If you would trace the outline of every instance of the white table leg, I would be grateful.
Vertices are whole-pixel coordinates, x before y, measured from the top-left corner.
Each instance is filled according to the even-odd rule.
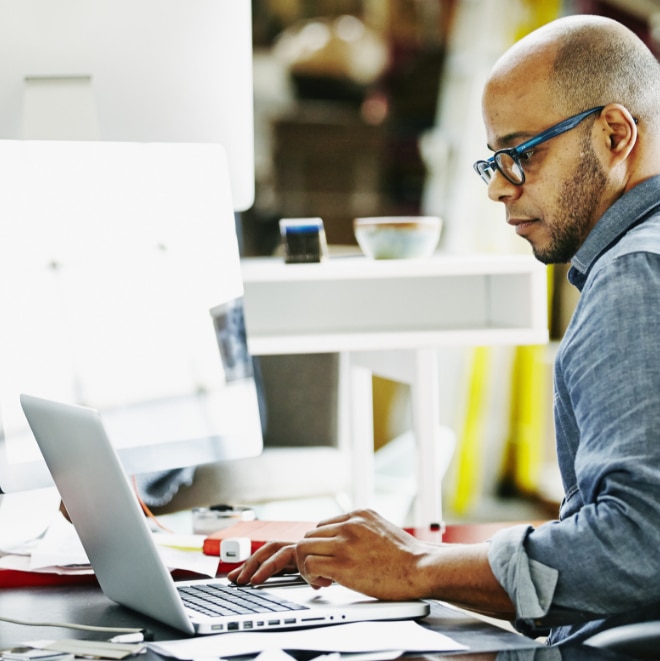
[[[355,508],[373,507],[375,488],[373,438],[374,440],[372,371],[368,368],[351,362],[349,374],[350,384],[351,455],[352,463],[352,483],[351,496]]]
[[[438,452],[442,451],[439,441],[439,394],[437,353],[432,349],[419,349],[414,352],[414,375],[411,385],[411,401],[413,428],[417,450],[417,496],[415,510],[415,525],[421,527],[442,522],[441,477],[438,473]]]
[[[413,427],[417,452],[417,495],[414,519],[414,525],[422,527],[442,522],[441,477],[438,473],[438,453],[445,451],[440,446],[438,360],[436,351],[431,348],[382,352],[355,352],[350,354],[351,443],[354,477],[353,491],[354,503],[357,507],[372,506],[374,497],[373,418],[373,398],[372,375],[376,374],[397,381],[410,384]],[[453,452],[453,448],[447,447],[446,452]]]

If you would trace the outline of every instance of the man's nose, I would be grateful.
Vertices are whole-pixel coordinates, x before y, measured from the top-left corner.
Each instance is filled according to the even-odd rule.
[[[488,185],[488,195],[491,200],[498,202],[505,202],[513,199],[517,199],[522,194],[523,186],[511,183],[502,173],[497,170],[495,170],[491,179]]]

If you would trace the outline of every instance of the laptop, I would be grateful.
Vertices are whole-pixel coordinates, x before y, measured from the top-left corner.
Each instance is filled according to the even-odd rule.
[[[104,428],[100,415],[95,409],[61,403],[23,394],[20,398],[22,408],[105,596],[116,602],[189,634],[214,634],[237,631],[284,629],[363,621],[413,619],[425,617],[430,611],[429,604],[421,600],[400,602],[380,601],[336,585],[317,591],[307,585],[267,587],[232,586],[226,579],[215,579],[175,582],[159,554],[150,529],[126,474]]]

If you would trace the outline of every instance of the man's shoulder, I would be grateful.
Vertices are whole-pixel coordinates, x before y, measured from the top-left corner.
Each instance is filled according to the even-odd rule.
[[[642,252],[660,254],[660,209],[639,223],[630,228],[621,238],[613,248],[613,257],[629,253]]]
[[[649,273],[653,274],[652,281],[657,282],[660,278],[660,211],[648,216],[641,222],[631,227],[606,249],[600,255],[592,264],[586,279],[593,284],[597,282],[603,283],[603,279],[608,273],[613,277],[612,284],[624,285],[621,279],[622,272],[626,274],[627,283],[638,275],[648,279]]]

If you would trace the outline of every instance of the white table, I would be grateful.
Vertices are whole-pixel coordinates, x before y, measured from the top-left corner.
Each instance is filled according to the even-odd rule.
[[[414,432],[418,451],[418,494],[414,523],[419,526],[442,521],[440,479],[435,470],[439,418],[438,361],[435,349],[448,346],[477,346],[542,344],[548,341],[546,268],[530,256],[514,255],[470,255],[452,256],[439,254],[428,260],[371,260],[361,256],[333,257],[319,264],[285,264],[281,258],[249,258],[242,260],[248,345],[252,355],[339,352],[351,370],[346,387],[350,410],[350,446],[354,473],[352,498],[355,507],[370,506],[373,495],[373,432],[371,374],[410,384]]]

